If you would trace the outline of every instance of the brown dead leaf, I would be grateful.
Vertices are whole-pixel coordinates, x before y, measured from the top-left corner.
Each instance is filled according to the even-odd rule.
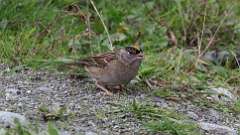
[[[176,46],[177,44],[177,39],[173,31],[169,30],[167,33],[168,38],[170,46],[171,45]]]

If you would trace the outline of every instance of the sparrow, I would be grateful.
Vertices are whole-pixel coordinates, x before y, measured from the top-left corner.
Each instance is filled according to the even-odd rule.
[[[82,66],[83,66],[90,76],[95,82],[96,86],[102,90],[108,95],[112,95],[112,93],[108,89],[117,86],[121,88],[125,85],[129,83],[137,74],[142,61],[144,57],[143,52],[139,47],[133,46],[123,48],[114,50],[113,52],[109,52],[94,56],[90,57],[89,57],[75,61],[75,64]]]

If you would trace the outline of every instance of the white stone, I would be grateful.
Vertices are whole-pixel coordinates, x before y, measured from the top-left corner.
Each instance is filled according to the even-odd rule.
[[[7,131],[3,128],[1,128],[0,131],[0,135],[6,135]]]
[[[36,88],[38,91],[49,92],[53,90],[49,87],[45,86],[41,86],[37,88]]]
[[[19,119],[17,120],[22,124],[20,125],[27,126],[28,122],[26,118],[24,116],[17,113],[2,111],[0,111],[0,125],[3,125],[5,127],[14,127],[15,125],[15,119]]]
[[[5,89],[5,97],[6,101],[17,100],[18,96],[18,94],[19,90],[15,88],[7,88],[9,89]]]
[[[85,135],[99,135],[97,133],[90,131],[86,132],[85,131]]]
[[[67,131],[60,131],[59,135],[72,135]]]
[[[215,124],[203,122],[199,122],[198,124],[200,128],[209,132],[213,133],[217,135],[219,134],[230,135],[238,135],[237,131],[229,127]]]
[[[225,89],[227,88],[218,87],[220,88],[212,88],[208,91],[211,93],[211,97],[216,101],[231,102],[235,102],[237,99],[238,98],[234,96],[230,91],[230,89]]]
[[[199,117],[196,113],[189,111],[189,113],[188,111],[186,115],[193,119],[194,120],[198,120],[199,118]]]

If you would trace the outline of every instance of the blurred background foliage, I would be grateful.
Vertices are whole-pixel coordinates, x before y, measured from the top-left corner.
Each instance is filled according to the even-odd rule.
[[[111,0],[95,0],[95,5],[98,9],[108,29],[115,48],[124,47],[133,43],[138,33],[142,33],[140,41],[143,46],[145,56],[145,60],[140,72],[140,76],[144,78],[157,78],[168,82],[173,80],[182,84],[187,84],[192,85],[201,82],[207,83],[209,79],[218,85],[225,84],[224,80],[235,75],[239,72],[238,68],[233,68],[225,63],[224,66],[219,67],[211,63],[206,63],[200,59],[209,51],[214,50],[228,50],[233,54],[238,55],[236,51],[239,45],[240,35],[240,4],[238,0],[168,0],[134,0],[130,1],[126,0],[117,1]],[[0,61],[14,66],[19,65],[24,65],[34,68],[44,68],[52,70],[56,68],[59,64],[56,60],[60,58],[79,58],[92,55],[98,53],[109,51],[107,35],[99,18],[90,2],[86,0],[17,0],[13,1],[1,0],[0,3]],[[239,80],[236,80],[227,82],[228,85],[236,84]]]

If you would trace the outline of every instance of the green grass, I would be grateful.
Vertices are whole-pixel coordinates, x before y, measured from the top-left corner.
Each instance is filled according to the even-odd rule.
[[[239,100],[234,104],[233,109],[234,111],[238,113],[240,112],[240,100]]]
[[[175,111],[167,109],[160,108],[156,106],[149,104],[140,103],[134,100],[129,106],[129,111],[133,113],[134,116],[142,121],[142,123],[149,132],[152,133],[168,134],[175,135],[188,135],[192,134],[196,135],[200,134],[198,127],[195,123],[191,122],[187,117],[182,114],[176,113]]]
[[[73,114],[70,113],[67,113],[67,108],[65,106],[57,108],[53,109],[55,110],[50,110],[47,106],[43,105],[39,107],[38,110],[40,114],[41,112],[41,115],[44,121],[48,121],[59,120],[65,120],[66,122],[68,115],[69,117]]]
[[[207,1],[201,0],[159,0],[145,1],[133,0],[130,2],[127,0],[116,1],[112,0],[94,0],[95,3],[109,31],[114,47],[118,48],[130,45],[135,39],[138,32],[142,32],[141,42],[145,55],[145,59],[140,70],[139,75],[142,80],[149,79],[154,80],[160,88],[152,95],[164,98],[175,96],[179,97],[181,93],[190,95],[194,93],[200,93],[206,90],[210,87],[238,87],[240,82],[239,69],[234,67],[234,69],[227,65],[223,66],[211,63],[204,63],[198,60],[205,52],[213,49],[235,51],[240,41],[240,25],[239,21],[240,13],[240,4],[238,0],[220,0],[222,1],[212,0]],[[21,0],[9,1],[5,0],[0,2],[0,62],[19,67],[26,66],[35,69],[62,70],[62,63],[57,60],[64,58],[80,58],[102,52],[109,51],[107,35],[99,18],[89,1],[67,0]],[[176,128],[180,132],[171,130],[171,125],[177,124],[168,119],[161,119],[161,121],[152,121],[147,127],[155,132],[160,130],[172,134],[185,134],[183,130],[185,126]],[[227,110],[227,106],[215,104],[207,107],[214,107],[225,108],[220,110]],[[197,97],[199,106],[211,104],[200,101],[201,97]],[[233,110],[239,111],[239,103],[237,102]],[[185,93],[180,90],[189,90]]]
[[[28,127],[23,126],[20,122],[19,124],[18,120],[15,120],[16,125],[15,127],[6,129],[2,128],[1,133],[7,135],[36,135],[40,134],[49,135],[59,135],[59,131],[58,130],[54,125],[52,122],[48,122],[48,124],[47,129],[42,130],[44,129],[39,130],[38,127],[34,127],[33,125],[29,125]]]

